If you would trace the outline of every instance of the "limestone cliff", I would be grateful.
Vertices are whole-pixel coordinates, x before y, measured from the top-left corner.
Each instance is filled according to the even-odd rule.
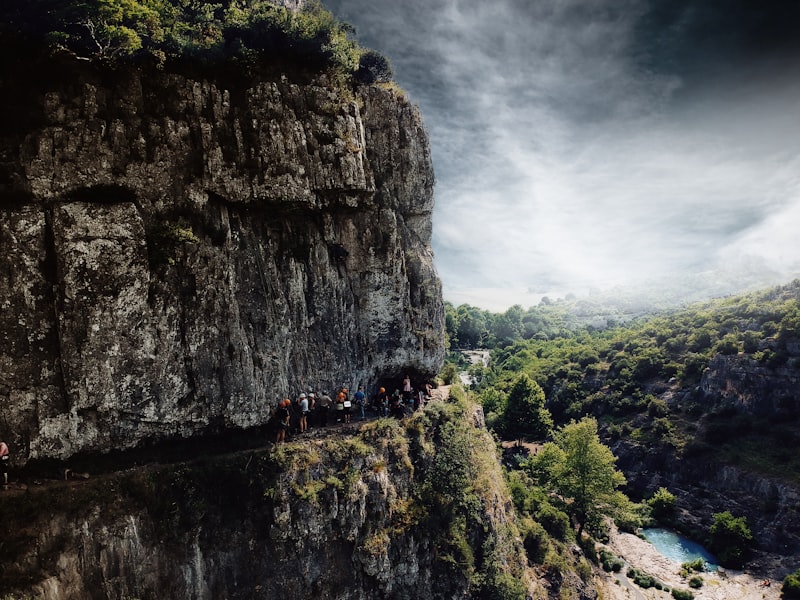
[[[514,522],[512,505],[489,433],[471,425],[472,417],[463,406],[438,402],[402,423],[391,418],[374,421],[355,431],[299,440],[280,447],[209,457],[191,463],[148,467],[81,482],[56,484],[1,496],[3,510],[0,594],[44,599],[133,598],[207,599],[244,598],[414,599],[419,598],[522,598],[526,592],[545,597],[525,573],[524,551]]]
[[[321,76],[299,83],[282,77],[232,84],[147,69],[101,70],[88,63],[64,60],[46,74],[4,73],[0,82],[0,337],[0,424],[17,462],[134,447],[146,440],[185,437],[264,424],[278,397],[310,387],[331,390],[336,386],[374,385],[382,377],[431,376],[443,359],[443,307],[430,247],[434,179],[426,134],[418,112],[402,94],[375,86],[343,88]],[[340,261],[337,243],[349,254]]]
[[[755,416],[792,420],[800,411],[800,371],[795,363],[800,357],[800,344],[793,340],[784,350],[790,363],[777,366],[765,365],[748,354],[720,355],[713,357],[703,374],[700,387],[704,400],[721,409],[730,409]],[[761,346],[768,349],[772,344],[769,340]]]

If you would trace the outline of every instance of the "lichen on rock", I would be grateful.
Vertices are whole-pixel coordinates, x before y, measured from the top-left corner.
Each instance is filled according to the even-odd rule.
[[[331,391],[336,386],[374,385],[381,377],[432,376],[443,360],[443,306],[430,245],[434,181],[427,138],[418,111],[401,96],[377,86],[343,89],[323,75],[303,83],[280,77],[236,87],[174,73],[131,68],[112,71],[61,58],[60,75],[29,91],[25,119],[1,133],[0,224],[0,391],[6,440],[13,444],[15,463],[136,447],[144,442],[247,428],[265,423],[278,397],[308,388]],[[338,243],[348,252],[342,261],[333,249]],[[20,109],[18,98],[0,110]],[[8,80],[2,80],[3,97],[10,97]]]

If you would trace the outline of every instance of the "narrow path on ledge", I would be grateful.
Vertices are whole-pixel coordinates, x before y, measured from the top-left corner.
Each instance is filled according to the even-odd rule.
[[[76,457],[68,461],[53,461],[11,472],[8,486],[0,486],[0,497],[16,497],[61,487],[80,486],[86,482],[107,479],[122,471],[133,469],[147,469],[172,464],[189,463],[212,456],[221,456],[250,452],[269,451],[274,445],[274,434],[265,426],[244,432],[232,432],[226,435],[166,442],[152,448],[138,449],[98,456]],[[316,440],[334,436],[353,435],[363,425],[378,418],[370,413],[364,421],[354,418],[348,424],[337,422],[331,413],[328,425],[312,427],[304,434],[294,433],[287,437],[287,443],[305,440]],[[441,401],[449,398],[450,386],[440,386],[432,390],[430,401]]]

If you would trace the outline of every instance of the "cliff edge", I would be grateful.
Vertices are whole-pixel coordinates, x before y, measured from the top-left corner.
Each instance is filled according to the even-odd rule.
[[[110,69],[63,58],[44,75],[28,64],[0,79],[0,317],[0,421],[17,463],[135,447],[143,443],[265,424],[278,397],[310,387],[330,391],[336,386],[373,385],[383,378],[432,376],[443,360],[443,304],[430,246],[434,180],[427,137],[419,113],[402,94],[379,86],[341,87],[322,75],[299,83],[282,76],[236,85],[143,68]]]

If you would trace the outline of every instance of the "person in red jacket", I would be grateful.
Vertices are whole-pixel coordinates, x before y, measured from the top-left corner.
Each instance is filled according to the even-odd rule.
[[[8,482],[8,466],[10,458],[10,453],[8,445],[4,442],[0,440],[0,463],[3,475],[3,486],[7,488]]]
[[[278,428],[276,438],[276,443],[282,444],[285,442],[286,432],[289,430],[290,418],[289,408],[290,402],[288,398],[285,398],[279,405],[276,411],[275,415],[278,422]]]

